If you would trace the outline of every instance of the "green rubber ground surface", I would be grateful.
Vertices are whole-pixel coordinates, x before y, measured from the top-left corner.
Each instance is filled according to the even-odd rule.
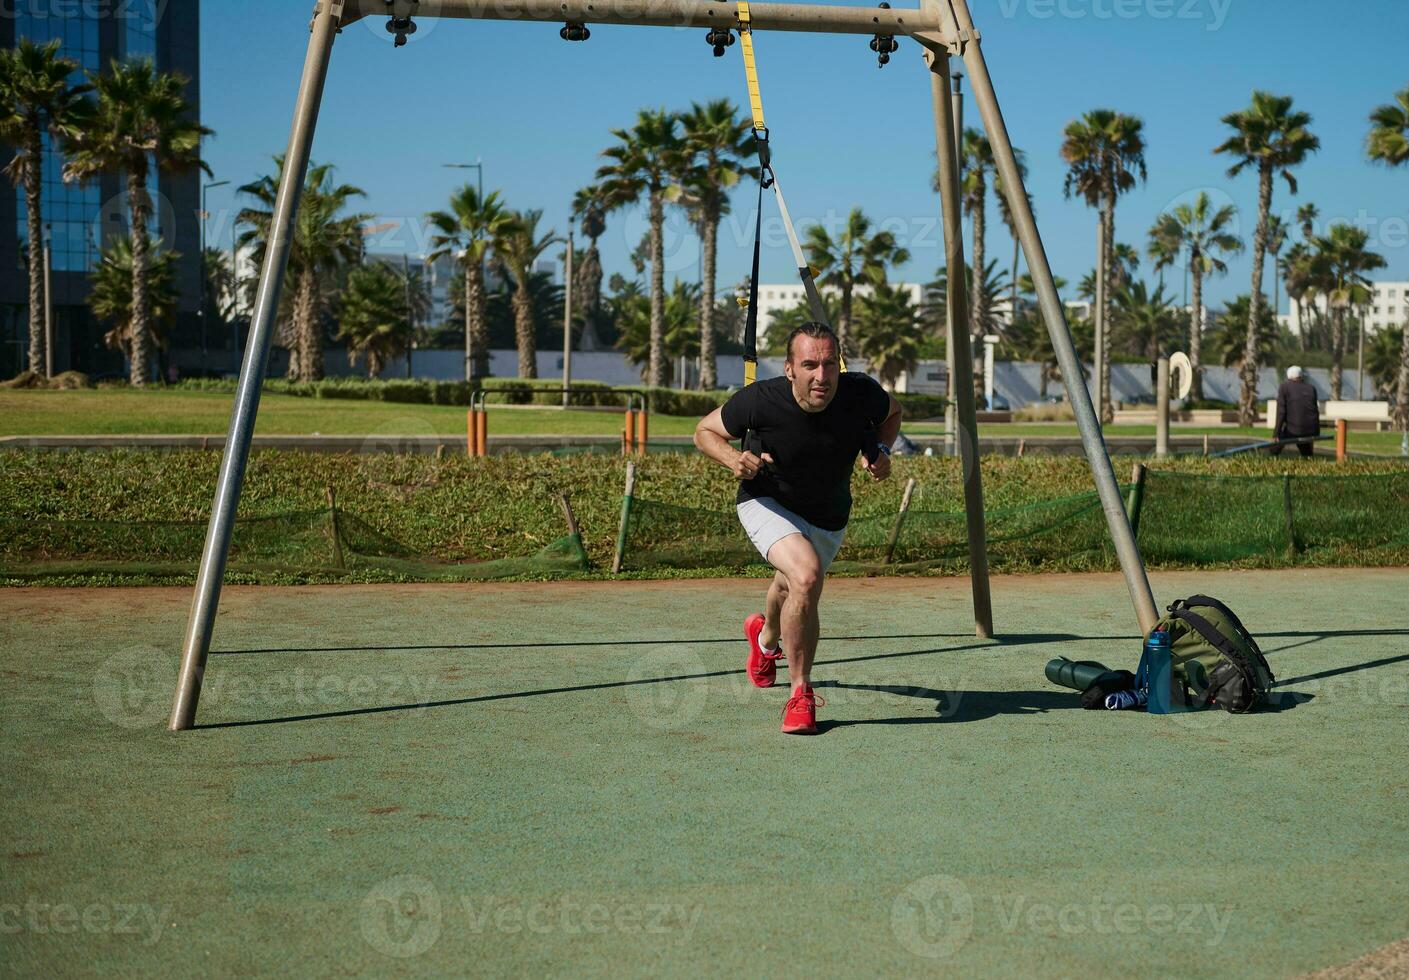
[[[994,579],[997,642],[972,639],[965,580],[847,580],[828,584],[818,679],[827,730],[813,739],[777,733],[783,690],[754,690],[742,676],[738,622],[757,605],[758,581],[227,589],[196,731],[170,736],[163,729],[189,597],[187,589],[0,591],[0,756],[6,783],[0,899],[0,962],[6,975],[273,973],[292,975],[859,975],[880,974],[1287,976],[1345,962],[1409,934],[1409,642],[1409,573],[1395,569],[1156,574],[1160,601],[1204,590],[1228,600],[1260,638],[1282,683],[1279,710],[1248,717],[1088,712],[1041,676],[1044,662],[1057,654],[1132,667],[1139,651],[1123,581],[1112,575]]]

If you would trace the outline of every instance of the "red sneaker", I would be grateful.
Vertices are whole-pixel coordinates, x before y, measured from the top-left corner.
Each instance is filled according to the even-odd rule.
[[[765,623],[765,617],[761,614],[753,614],[745,620],[744,627],[749,649],[747,664],[747,671],[750,679],[755,686],[762,688],[773,686],[776,680],[777,662],[783,655],[780,647],[772,653],[765,652],[758,640]]]
[[[811,688],[805,688],[800,692],[793,695],[788,701],[784,711],[781,732],[789,734],[804,734],[808,735],[817,733],[816,716],[816,707],[826,703],[824,699],[814,693]]]

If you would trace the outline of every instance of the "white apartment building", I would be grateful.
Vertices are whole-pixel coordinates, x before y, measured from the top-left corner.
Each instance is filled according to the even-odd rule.
[[[1363,309],[1367,334],[1374,334],[1386,327],[1397,327],[1409,321],[1409,281],[1381,281],[1372,283],[1372,295],[1369,303]],[[1302,332],[1297,303],[1291,302],[1289,312],[1281,319],[1293,333],[1298,335]],[[1326,297],[1318,297],[1315,305],[1324,314],[1328,309]],[[1309,315],[1311,304],[1304,304]]]

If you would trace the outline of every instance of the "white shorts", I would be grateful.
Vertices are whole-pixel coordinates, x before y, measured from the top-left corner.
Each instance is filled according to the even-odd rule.
[[[742,502],[737,505],[738,516],[748,536],[759,552],[767,561],[770,548],[786,535],[801,534],[811,542],[819,558],[822,570],[826,571],[833,562],[843,543],[845,528],[833,531],[821,528],[785,508],[775,498],[765,497]]]

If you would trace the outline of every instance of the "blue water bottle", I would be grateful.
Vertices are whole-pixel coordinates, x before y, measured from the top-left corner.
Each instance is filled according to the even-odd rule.
[[[1172,670],[1171,649],[1169,633],[1157,628],[1149,634],[1144,645],[1144,658],[1148,672],[1148,693],[1147,712],[1154,714],[1167,714],[1179,710],[1172,700]]]

